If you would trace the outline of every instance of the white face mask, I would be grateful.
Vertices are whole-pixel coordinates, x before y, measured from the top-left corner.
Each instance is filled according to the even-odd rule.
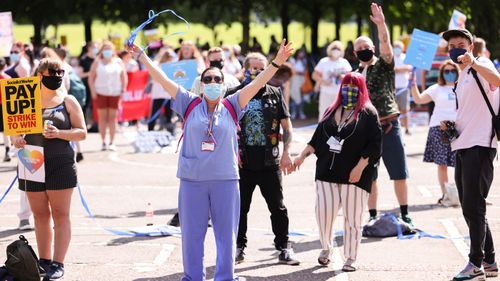
[[[342,53],[341,51],[337,49],[333,49],[330,53],[330,56],[334,58],[338,58],[340,57]]]
[[[229,60],[231,57],[231,52],[229,51],[224,51],[224,55],[227,60]]]

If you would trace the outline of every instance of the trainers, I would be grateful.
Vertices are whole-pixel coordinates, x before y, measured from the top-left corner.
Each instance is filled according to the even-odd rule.
[[[51,260],[45,259],[40,259],[38,263],[39,272],[41,277],[45,277],[45,276],[49,269],[52,262]]]
[[[179,215],[177,212],[172,219],[167,223],[168,225],[176,227],[180,227],[180,224]]]
[[[484,281],[486,278],[485,273],[482,269],[477,267],[473,264],[469,262],[464,269],[453,278],[453,281]]]
[[[22,231],[28,230],[32,230],[33,229],[31,225],[30,224],[29,219],[22,219],[24,220],[20,220],[19,226],[18,229]]]
[[[239,264],[243,262],[244,260],[245,253],[244,252],[244,247],[238,247],[236,251],[235,264]]]
[[[486,277],[497,277],[498,275],[498,267],[496,262],[489,264],[485,262],[482,263]]]
[[[10,162],[11,160],[11,158],[8,152],[6,150],[5,155],[3,159],[3,162]]]
[[[412,227],[414,227],[412,220],[408,214],[404,215],[402,215],[401,218],[404,222],[408,224]]]
[[[44,278],[43,277],[43,281],[48,281],[61,279],[64,275],[64,265],[61,263],[60,263],[53,261],[50,266]]]
[[[110,143],[108,147],[108,150],[112,151],[116,151],[117,149],[116,145],[115,145],[111,143]]]
[[[280,254],[279,255],[278,259],[280,264],[295,265],[299,265],[300,263],[301,262],[294,258],[294,252],[292,248],[290,243],[288,243],[286,248],[282,249]]]
[[[76,155],[76,162],[79,162],[83,160],[84,158],[83,159],[83,154],[80,152],[79,151]]]

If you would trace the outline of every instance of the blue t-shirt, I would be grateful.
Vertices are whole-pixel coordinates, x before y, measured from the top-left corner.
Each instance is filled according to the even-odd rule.
[[[183,143],[180,152],[178,166],[177,177],[183,180],[196,181],[229,180],[235,180],[239,179],[238,166],[238,149],[237,128],[232,118],[231,114],[221,102],[214,111],[213,125],[212,132],[216,142],[214,152],[202,151],[202,142],[209,141],[213,141],[207,134],[209,123],[209,117],[206,100],[202,98],[202,102],[193,109],[185,122]],[[199,96],[189,92],[180,86],[176,96],[171,105],[171,109],[183,117],[189,104]],[[239,92],[226,98],[231,104],[239,120],[243,117],[244,112],[240,106],[238,100],[240,93]]]

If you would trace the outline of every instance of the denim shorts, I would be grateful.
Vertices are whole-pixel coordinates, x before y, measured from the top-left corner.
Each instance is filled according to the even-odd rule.
[[[391,180],[400,180],[407,179],[409,176],[406,160],[406,157],[400,129],[400,124],[399,120],[395,120],[391,122],[392,126],[391,130],[385,134],[383,134],[382,141],[382,159],[387,170],[389,174]],[[376,179],[378,175],[378,171],[377,171],[374,178]]]

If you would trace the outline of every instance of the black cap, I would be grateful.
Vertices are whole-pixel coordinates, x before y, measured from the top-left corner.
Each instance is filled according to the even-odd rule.
[[[450,38],[455,37],[461,37],[465,38],[469,40],[472,45],[473,41],[473,37],[471,33],[466,29],[452,29],[443,33],[442,37],[447,41],[449,41]]]

